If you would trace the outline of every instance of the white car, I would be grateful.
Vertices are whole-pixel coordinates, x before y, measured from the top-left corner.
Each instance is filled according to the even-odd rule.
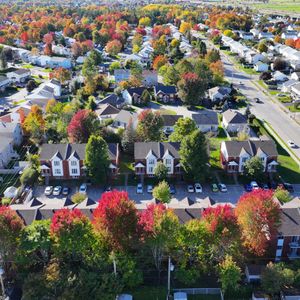
[[[45,189],[44,194],[47,196],[51,195],[53,191],[53,186],[47,186]]]
[[[218,183],[219,190],[222,192],[227,192],[227,188],[225,184],[220,183],[219,185]]]
[[[152,193],[153,191],[153,186],[152,185],[148,185],[147,187],[147,191],[148,193]]]
[[[250,184],[252,188],[252,190],[256,190],[259,189],[259,186],[256,181],[251,181]]]
[[[62,187],[60,186],[55,186],[53,190],[53,195],[56,196],[60,195],[61,191],[62,191]]]
[[[80,185],[79,192],[85,194],[87,191],[87,184],[84,183]]]
[[[138,194],[142,194],[143,192],[143,186],[140,182],[138,185],[137,183],[136,192]]]
[[[294,148],[296,148],[296,144],[291,140],[290,140],[286,143],[288,143],[289,147]]]
[[[194,193],[195,189],[194,191],[194,186],[192,185],[188,185],[188,192],[190,193]]]
[[[202,193],[203,189],[202,191],[202,187],[200,183],[196,183],[194,184],[195,192],[198,193]]]

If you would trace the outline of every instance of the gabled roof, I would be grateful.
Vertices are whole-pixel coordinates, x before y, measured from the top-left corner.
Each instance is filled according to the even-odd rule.
[[[299,236],[300,234],[300,218],[299,207],[295,208],[281,208],[281,213],[280,215],[281,219],[281,223],[278,229],[279,234],[285,236]]]
[[[163,115],[165,114],[161,115],[161,116],[163,120],[164,126],[174,126],[176,122],[177,122],[179,118],[183,118],[183,115]]]
[[[122,97],[115,94],[111,94],[109,95],[100,101],[100,104],[109,104],[116,107],[121,104],[124,103],[124,99]]]
[[[119,121],[125,123],[129,123],[130,119],[134,122],[137,120],[138,114],[134,112],[131,112],[127,110],[123,110],[122,108],[115,118],[115,121]]]
[[[160,92],[164,94],[176,94],[177,90],[176,92],[176,86],[170,86],[160,85],[156,85],[155,87],[154,85],[154,90],[155,94],[156,94]]]
[[[223,117],[229,125],[230,124],[247,124],[247,119],[244,115],[237,111],[234,111],[230,109],[228,109],[223,113]]]
[[[192,114],[192,118],[196,123],[198,125],[218,125],[218,116],[216,112],[208,110],[203,110],[205,111],[200,111],[200,112],[196,114]]]
[[[180,147],[180,143],[176,142],[136,142],[134,146],[134,158],[137,160],[144,160],[150,151],[158,158],[161,159],[167,150],[168,150],[170,155],[174,157],[175,159],[179,159],[179,154],[178,152]]]
[[[104,103],[106,104],[100,104],[97,110],[95,111],[97,115],[101,116],[110,115],[118,114],[120,111],[119,109],[108,103]]]
[[[148,88],[144,87],[132,87],[134,88],[129,88],[127,89],[128,93],[132,96],[135,94],[139,95],[140,97],[144,91],[145,90]]]
[[[18,75],[21,75],[30,73],[30,70],[26,69],[19,69],[15,70],[11,72],[8,73],[14,73]]]

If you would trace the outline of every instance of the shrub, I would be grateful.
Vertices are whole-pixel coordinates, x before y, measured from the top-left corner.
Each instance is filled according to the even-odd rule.
[[[79,204],[80,203],[85,200],[87,196],[84,194],[77,192],[79,193],[74,194],[71,198],[72,202],[75,203]]]
[[[288,202],[292,200],[292,198],[289,192],[286,190],[280,187],[279,187],[275,190],[274,195],[280,202],[284,203]]]

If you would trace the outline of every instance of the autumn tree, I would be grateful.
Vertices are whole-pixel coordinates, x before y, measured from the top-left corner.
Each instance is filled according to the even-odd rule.
[[[159,55],[155,57],[153,61],[153,69],[159,71],[160,68],[168,63],[168,60],[166,56],[162,55]]]
[[[209,50],[206,55],[205,58],[206,59],[208,63],[214,63],[220,60],[221,60],[220,54],[218,50],[214,49],[210,50]]]
[[[137,211],[135,207],[135,203],[133,201],[129,200],[127,192],[114,190],[115,191],[103,193],[98,205],[93,214],[93,218],[92,222],[96,233],[100,235],[107,243],[111,250],[119,251],[122,250],[129,250],[136,246],[138,234],[137,229],[138,220]]]
[[[165,181],[163,181],[158,184],[158,185],[154,187],[153,192],[153,197],[161,202],[166,204],[170,202],[171,198],[170,189],[168,183]]]
[[[88,140],[85,151],[85,161],[84,163],[87,168],[89,176],[92,178],[95,183],[100,183],[105,181],[108,175],[109,169],[108,170],[109,165],[109,161],[108,146],[102,137],[93,135],[91,135]]]
[[[188,177],[192,178],[196,181],[200,181],[204,178],[207,171],[207,166],[209,158],[208,153],[208,146],[206,138],[204,134],[198,130],[197,130],[192,133],[184,138],[181,143],[180,148],[180,162],[183,169]]]
[[[285,41],[285,45],[289,46],[290,47],[295,48],[296,44],[296,43],[294,39],[286,39]]]
[[[241,232],[244,245],[248,250],[256,255],[261,256],[266,252],[269,242],[275,234],[280,221],[280,213],[279,206],[273,199],[273,195],[272,191],[259,190],[255,190],[241,196],[236,207],[235,212],[237,217],[237,221],[241,229]]]
[[[106,45],[105,49],[109,55],[114,56],[115,56],[121,51],[122,47],[123,47],[121,42],[118,40],[113,40],[109,42]]]
[[[99,121],[95,113],[85,109],[81,110],[79,110],[72,118],[67,128],[68,135],[71,142],[76,143],[86,143],[91,135],[93,134],[97,134],[99,130],[99,125],[100,127]]]
[[[60,67],[53,70],[54,71],[50,73],[50,78],[54,78],[60,81],[60,83],[64,84],[67,81],[71,79],[71,75],[70,71],[64,68]]]
[[[197,129],[197,126],[194,120],[190,118],[186,117],[184,118],[179,118],[176,122],[174,126],[174,130],[170,136],[169,135],[169,140],[173,142],[179,142],[183,140],[183,138],[184,138],[189,135]]]
[[[191,30],[192,28],[191,24],[187,22],[183,21],[182,21],[180,25],[179,31],[181,32],[179,33],[185,34]]]
[[[163,120],[159,112],[152,112],[151,108],[146,110],[143,110],[138,116],[138,121],[137,132],[139,139],[146,142],[151,141],[160,141],[162,133],[163,124]]]
[[[141,18],[140,18],[139,22],[139,26],[141,26],[146,27],[151,25],[151,19],[148,17],[143,17]]]

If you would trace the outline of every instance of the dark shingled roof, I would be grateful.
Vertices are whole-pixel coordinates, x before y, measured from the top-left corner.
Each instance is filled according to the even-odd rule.
[[[14,73],[20,75],[29,73],[30,71],[26,69],[18,69],[14,71],[11,72]]]
[[[243,149],[252,156],[256,155],[260,149],[262,151],[268,156],[277,156],[278,154],[275,142],[272,140],[249,140],[247,141],[225,141],[226,148],[229,156],[232,157],[238,157],[240,154],[242,149]]]
[[[285,236],[300,236],[300,213],[299,208],[282,208],[281,211],[281,223],[278,229],[279,234]]]
[[[177,159],[180,159],[179,154],[178,152],[180,147],[180,143],[178,142],[136,142],[134,146],[134,158],[137,160],[141,160],[145,159],[149,152],[150,151],[158,158],[162,158],[166,151],[168,150],[171,156],[172,156]]]
[[[177,122],[179,118],[183,118],[183,115],[161,115],[162,118],[164,123],[164,126],[174,126],[176,122]]]
[[[247,119],[244,115],[239,112],[228,109],[223,113],[223,117],[227,122],[229,124],[243,124],[247,123]]]
[[[158,85],[154,86],[155,95],[156,94],[160,92],[162,92],[164,94],[176,94],[177,90],[176,92],[176,86],[169,86],[161,85]]]
[[[131,87],[133,88],[128,88],[127,90],[130,95],[133,96],[134,94],[138,94],[140,97],[144,91],[145,90],[148,88],[144,87]]]
[[[198,125],[218,125],[218,116],[216,112],[207,110],[203,110],[205,111],[202,111],[197,114],[192,114],[192,118],[196,123]]]
[[[100,105],[100,107],[95,111],[97,115],[101,116],[117,114],[121,111],[119,109],[110,104],[106,103],[107,104]]]
[[[249,275],[261,275],[262,271],[266,268],[265,267],[264,265],[248,264],[250,265],[247,265],[247,267]]]
[[[124,103],[124,99],[122,97],[115,94],[111,94],[109,95],[99,102],[99,104],[109,104],[116,107],[121,104]]]
[[[179,220],[179,222],[183,224],[193,219],[198,219],[202,216],[201,215],[202,210],[199,208],[193,208],[189,209],[185,208],[186,209],[173,209],[174,213],[178,216]]]

